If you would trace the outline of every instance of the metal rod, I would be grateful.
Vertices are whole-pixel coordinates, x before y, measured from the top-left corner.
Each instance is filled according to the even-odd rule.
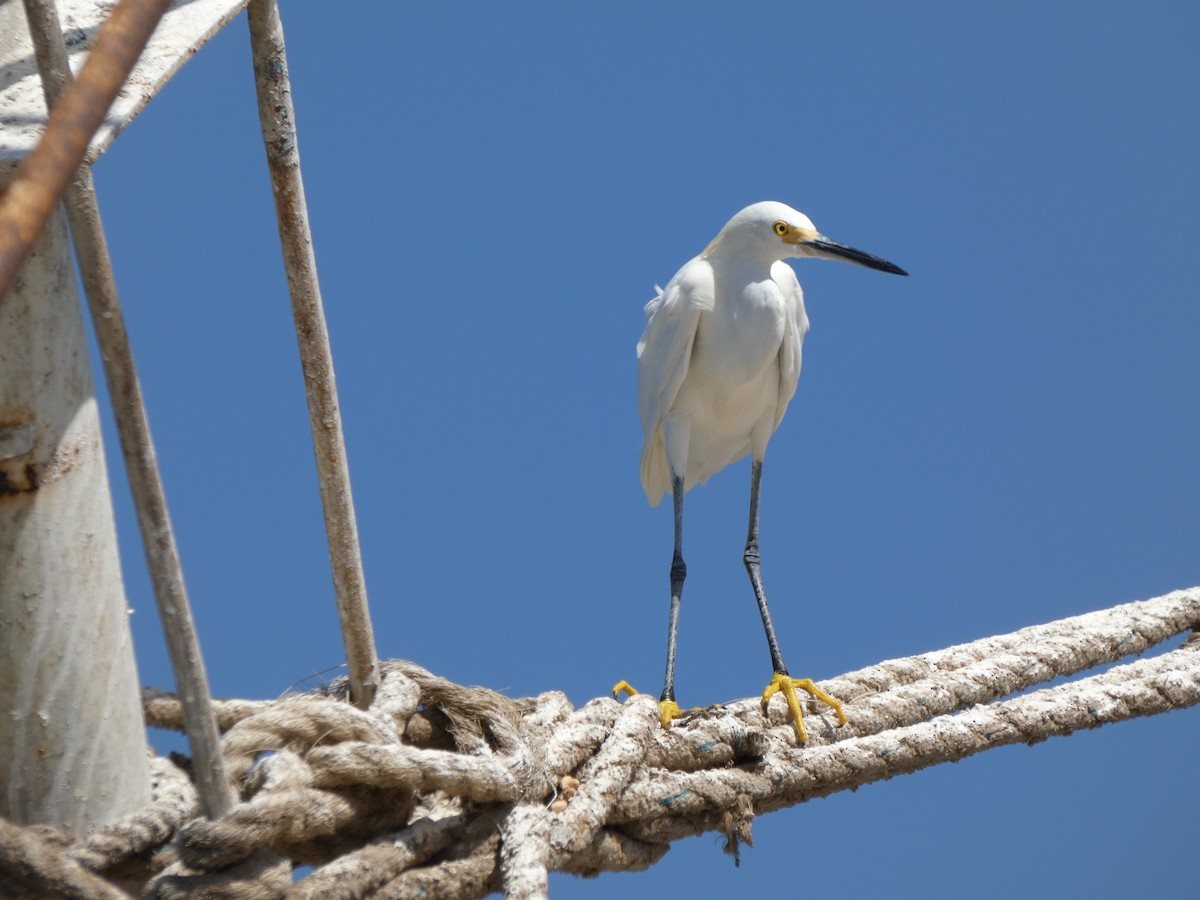
[[[204,813],[215,819],[232,809],[233,798],[220,749],[220,739],[199,642],[191,612],[143,400],[109,256],[90,169],[83,166],[66,189],[66,209],[111,400],[156,599],[165,634],[193,758],[194,774]],[[24,0],[39,69],[47,95],[47,106],[55,110],[58,92],[69,90],[71,79],[66,50],[54,0]]]
[[[0,200],[0,301],[84,157],[89,143],[171,0],[121,0],[99,31],[94,47],[78,77],[64,89],[60,100],[51,110],[46,131],[33,151],[26,157]]]
[[[276,205],[278,224],[303,370],[338,611],[348,665],[351,696],[357,707],[367,708],[377,687],[377,656],[369,613],[331,352],[318,280],[300,166],[294,110],[286,61],[283,31],[276,0],[251,0],[248,14],[260,119]]]

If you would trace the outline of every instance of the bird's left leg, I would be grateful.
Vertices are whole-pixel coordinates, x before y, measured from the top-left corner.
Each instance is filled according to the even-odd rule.
[[[770,699],[776,693],[783,692],[793,720],[798,741],[803,744],[807,739],[797,688],[801,689],[831,706],[835,711],[841,725],[847,722],[841,703],[822,690],[810,679],[795,679],[790,676],[784,663],[769,611],[761,578],[759,544],[759,505],[762,459],[754,458],[752,462],[749,525],[747,542],[743,558],[753,589],[763,623],[771,656],[774,675],[762,694],[764,716]]]

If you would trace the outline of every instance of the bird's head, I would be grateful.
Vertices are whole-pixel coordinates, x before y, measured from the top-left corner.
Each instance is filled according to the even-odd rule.
[[[785,204],[773,201],[763,201],[744,208],[729,221],[702,255],[708,259],[723,255],[751,255],[766,264],[789,258],[819,258],[836,259],[899,275],[908,275],[904,270],[887,261],[832,240],[821,234],[807,216]]]

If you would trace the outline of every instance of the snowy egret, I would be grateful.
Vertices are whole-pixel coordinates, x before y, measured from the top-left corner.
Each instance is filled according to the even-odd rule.
[[[759,491],[765,449],[795,393],[801,366],[801,345],[809,326],[800,285],[792,268],[782,260],[793,258],[839,259],[897,275],[908,274],[895,264],[825,238],[805,215],[780,202],[759,202],[737,212],[701,254],[685,264],[645,308],[647,325],[638,345],[638,403],[644,434],[640,476],[651,507],[670,491],[674,507],[674,553],[670,573],[671,594],[665,682],[659,704],[663,727],[681,715],[674,689],[678,619],[686,570],[681,547],[684,492],[749,453],[752,457],[748,535],[743,558],[765,628],[774,674],[763,694],[763,708],[776,692],[784,693],[800,744],[806,741],[797,687],[832,706],[843,724],[846,720],[840,703],[807,679],[793,679],[785,666],[771,620],[760,574],[759,533]],[[613,688],[615,695],[637,693],[626,681]]]

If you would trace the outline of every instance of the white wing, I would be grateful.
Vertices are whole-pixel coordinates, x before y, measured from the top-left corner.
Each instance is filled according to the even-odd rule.
[[[803,301],[803,292],[793,269],[785,262],[777,262],[772,266],[771,275],[783,294],[786,310],[785,331],[779,354],[780,385],[776,407],[774,427],[778,427],[796,390],[801,368],[803,338],[810,327]]]
[[[644,432],[644,441],[641,462],[641,477],[650,505],[657,506],[665,492],[670,491],[670,478],[663,446],[663,424],[687,375],[698,324],[702,313],[712,309],[714,293],[712,269],[708,262],[698,257],[685,265],[659,294],[645,306],[646,328],[638,344],[638,408]]]

